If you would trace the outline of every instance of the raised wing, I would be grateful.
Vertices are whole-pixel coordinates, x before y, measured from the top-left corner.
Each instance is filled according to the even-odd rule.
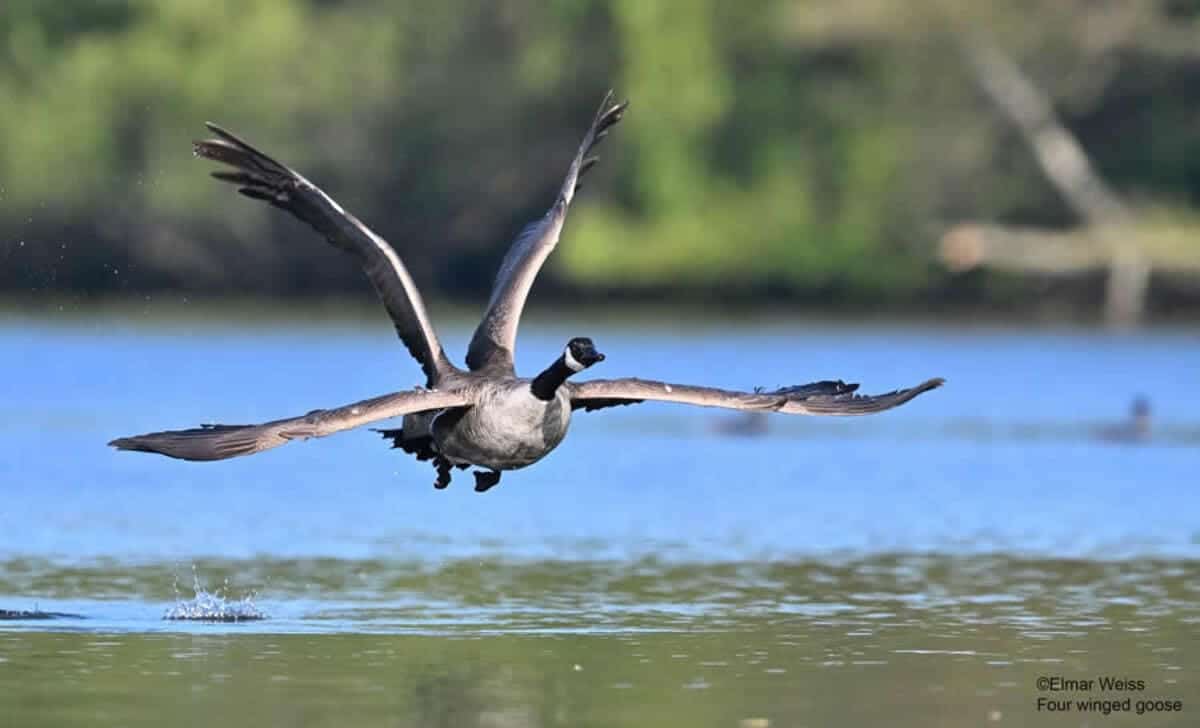
[[[469,403],[466,393],[416,389],[376,397],[333,409],[313,411],[303,416],[278,420],[256,425],[218,425],[208,424],[192,429],[152,433],[113,440],[109,445],[121,450],[152,452],[180,459],[198,461],[220,460],[265,451],[292,441],[325,436],[381,420],[418,412],[461,406]]]
[[[331,244],[356,256],[385,306],[403,343],[422,367],[430,387],[435,386],[443,376],[456,370],[448,361],[431,324],[420,293],[399,256],[391,246],[304,177],[256,149],[240,138],[212,123],[206,123],[218,138],[195,142],[193,148],[196,155],[229,165],[237,170],[213,172],[215,178],[238,185],[240,193],[287,211],[320,232]]]
[[[487,310],[470,343],[466,362],[472,371],[498,366],[512,372],[516,333],[528,293],[544,262],[556,245],[571,202],[580,185],[579,181],[598,159],[590,153],[622,117],[629,102],[614,104],[611,90],[605,97],[571,164],[557,199],[546,215],[525,227],[513,243],[502,262],[493,287]]]
[[[931,379],[917,386],[877,395],[861,395],[855,393],[859,386],[838,381],[825,381],[767,391],[744,392],[676,384],[633,378],[611,380],[595,380],[570,385],[572,408],[589,411],[606,407],[625,405],[649,400],[742,410],[772,411],[787,414],[848,416],[872,414],[899,406],[925,392],[941,386],[945,381],[940,378]]]

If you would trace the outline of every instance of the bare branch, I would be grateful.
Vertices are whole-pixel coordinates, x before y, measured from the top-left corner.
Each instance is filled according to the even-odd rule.
[[[1156,269],[1175,273],[1200,274],[1200,248],[1192,243],[1200,234],[1194,225],[1159,225],[1138,223],[1125,227],[1108,229],[1105,235],[1097,235],[1098,228],[1081,227],[1068,230],[1056,230],[988,224],[964,224],[953,227],[941,238],[938,257],[953,271],[963,271],[982,266],[1027,273],[1075,274],[1101,270],[1112,266],[1112,255],[1105,238],[1114,234],[1125,238],[1142,253],[1141,257]]]
[[[1073,135],[1059,120],[1048,97],[1008,56],[984,41],[973,39],[962,46],[981,86],[998,108],[1014,122],[1033,152],[1044,173],[1076,213],[1088,224],[1099,224],[1119,221],[1127,216],[1124,206],[1094,169],[1088,157]]]
[[[1106,269],[1109,264],[1109,252],[1099,245],[1081,228],[1068,231],[1056,231],[1032,228],[1015,228],[998,225],[976,224],[965,224],[954,227],[941,238],[938,255],[946,266],[956,272],[969,270],[982,265],[998,269],[1027,273],[1058,274],[1077,273]]]

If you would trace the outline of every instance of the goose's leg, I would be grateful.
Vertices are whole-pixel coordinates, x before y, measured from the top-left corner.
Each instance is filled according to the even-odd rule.
[[[497,484],[501,478],[501,473],[497,471],[476,470],[474,474],[476,480],[475,491],[480,493],[485,492]]]
[[[452,467],[449,461],[439,456],[434,459],[434,464],[438,474],[434,484],[435,489],[445,489],[451,482],[451,473]]]

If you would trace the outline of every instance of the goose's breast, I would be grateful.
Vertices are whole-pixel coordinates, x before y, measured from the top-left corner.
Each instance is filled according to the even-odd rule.
[[[452,460],[499,469],[514,469],[528,465],[541,459],[559,444],[565,436],[569,425],[571,410],[568,396],[561,388],[555,398],[549,402],[536,399],[526,384],[498,389],[482,393],[478,401],[455,422],[440,417],[434,424],[434,436],[438,439],[440,452]]]

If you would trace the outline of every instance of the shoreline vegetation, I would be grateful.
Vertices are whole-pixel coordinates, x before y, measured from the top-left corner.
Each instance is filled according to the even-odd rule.
[[[857,315],[885,309],[918,315],[1091,319],[1105,302],[1106,268],[1122,262],[1077,191],[1103,183],[1151,254],[1128,289],[1148,292],[1149,319],[1200,317],[1200,216],[1199,54],[1200,4],[1178,2],[1110,3],[1058,0],[1013,6],[932,0],[873,2],[751,0],[747,3],[599,0],[551,4],[449,5],[433,14],[416,5],[381,2],[118,0],[81,7],[65,0],[8,0],[0,12],[0,294],[7,298],[144,295],[167,290],[207,296],[348,296],[362,288],[359,271],[302,226],[243,200],[211,180],[189,151],[207,119],[221,123],[316,182],[396,247],[421,289],[453,302],[485,299],[497,264],[516,232],[546,210],[583,126],[607,88],[632,101],[629,113],[583,193],[536,295],[551,302],[672,301],[748,306],[767,303]],[[986,253],[983,267],[962,274],[938,257],[941,240],[966,224],[975,230],[1036,232],[1038,247],[1063,247],[1049,272],[1041,255],[1017,261],[990,236],[966,252]],[[1047,119],[1094,174],[1070,181],[1021,119]],[[986,47],[1005,63],[968,63],[972,53]],[[1086,234],[1102,237],[1100,246],[1065,245]]]

